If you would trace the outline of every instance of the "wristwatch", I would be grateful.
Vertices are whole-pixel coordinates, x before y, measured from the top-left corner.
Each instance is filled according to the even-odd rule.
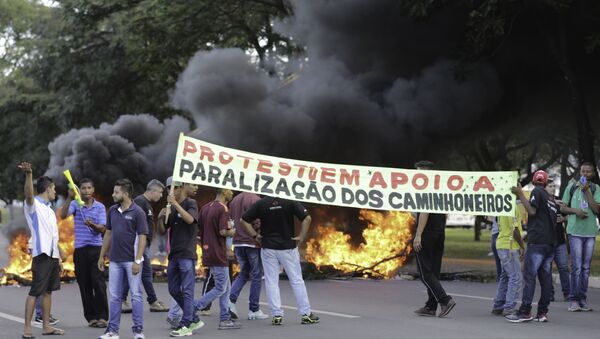
[[[134,260],[135,263],[139,265],[144,260],[142,259],[138,259]]]

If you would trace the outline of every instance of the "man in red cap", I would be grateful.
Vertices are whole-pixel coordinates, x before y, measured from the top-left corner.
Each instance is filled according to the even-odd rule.
[[[524,195],[521,186],[511,188],[512,192],[521,200],[529,216],[527,225],[528,241],[524,262],[524,284],[521,308],[516,312],[505,317],[509,322],[528,322],[534,320],[540,322],[548,322],[547,314],[552,292],[552,276],[551,268],[556,242],[556,231],[555,231],[557,207],[545,189],[548,182],[548,174],[540,170],[534,173],[532,181],[534,188],[528,201]],[[533,317],[531,313],[532,303],[536,281],[536,277],[540,277],[541,295],[538,303],[537,316]]]

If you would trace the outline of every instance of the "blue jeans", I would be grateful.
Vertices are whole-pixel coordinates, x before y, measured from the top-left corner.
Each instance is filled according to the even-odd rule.
[[[231,285],[229,274],[229,266],[220,267],[222,266],[210,266],[210,273],[213,277],[215,285],[212,289],[205,294],[199,299],[194,301],[196,313],[204,308],[214,300],[219,298],[220,310],[220,321],[230,320],[229,305],[229,301]]]
[[[501,272],[493,307],[495,309],[513,310],[516,307],[519,289],[520,289],[522,278],[520,260],[520,251],[516,250],[498,249],[498,255],[501,262],[502,272]]]
[[[582,237],[569,235],[569,240],[571,251],[571,280],[569,300],[574,301],[586,301],[587,295],[588,283],[590,271],[590,266],[594,249],[595,241],[595,237]]]
[[[255,312],[259,310],[259,301],[261,290],[261,283],[263,271],[259,248],[245,247],[235,247],[234,251],[238,262],[240,266],[240,270],[239,274],[233,283],[231,288],[230,299],[235,304],[242,289],[249,279],[251,282],[249,301],[249,310]]]
[[[169,292],[178,305],[183,311],[183,315],[179,326],[189,327],[192,322],[197,322],[198,318],[195,313],[194,308],[195,271],[195,260],[184,258],[174,258],[169,261],[167,269],[168,281],[168,286]]]
[[[538,303],[538,314],[547,313],[551,297],[552,285],[551,265],[554,255],[554,246],[545,244],[533,244],[529,243],[525,254],[524,271],[524,283],[522,303],[518,313],[527,314],[531,312],[531,306],[535,290],[536,280],[537,275],[540,281],[541,293],[540,299]]]
[[[554,261],[557,267],[559,274],[561,287],[564,298],[568,298],[570,291],[569,270],[568,261],[567,244],[562,244],[555,247]],[[554,295],[554,285],[551,293]]]
[[[153,270],[151,266],[151,259],[149,251],[149,247],[146,247],[143,256],[144,260],[142,264],[142,275],[141,280],[145,291],[146,291],[148,304],[151,304],[158,300],[153,285]],[[125,300],[129,291],[129,286],[126,278],[123,283],[123,293],[122,297],[124,301]]]
[[[497,248],[496,247],[496,243],[499,233],[493,233],[491,239],[491,249],[495,260],[496,268],[496,281],[498,282],[502,273],[502,270],[501,261],[499,257]]]
[[[143,330],[143,304],[141,278],[141,273],[134,275],[132,271],[133,262],[110,262],[109,264],[109,289],[110,293],[109,308],[109,322],[107,332],[111,331],[117,333],[119,332],[121,312],[122,302],[123,281],[127,278],[130,288],[132,303],[132,311],[133,331],[139,333]]]

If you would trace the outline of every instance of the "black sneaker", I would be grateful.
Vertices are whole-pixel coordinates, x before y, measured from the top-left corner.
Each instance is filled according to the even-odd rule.
[[[320,322],[320,318],[312,313],[308,314],[310,315],[303,315],[301,318],[301,324],[315,324]]]
[[[282,325],[283,321],[283,317],[281,316],[274,316],[272,319],[272,325]]]
[[[443,317],[447,316],[454,307],[455,307],[456,303],[453,299],[451,299],[445,304],[440,304],[440,315],[439,313],[438,317]]]
[[[51,315],[49,318],[49,325],[55,325],[60,322],[60,320],[52,317]],[[37,315],[33,321],[33,323],[41,325],[43,325],[43,321],[42,317],[39,317]]]
[[[510,322],[517,323],[528,322],[533,320],[534,318],[531,314],[531,313],[524,314],[520,313],[515,313],[505,317],[506,320]]]

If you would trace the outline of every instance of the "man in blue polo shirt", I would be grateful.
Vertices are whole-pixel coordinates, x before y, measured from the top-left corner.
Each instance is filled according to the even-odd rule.
[[[109,249],[109,286],[110,294],[109,321],[107,331],[98,339],[119,339],[118,334],[120,323],[122,299],[123,279],[127,279],[130,287],[132,303],[133,339],[144,339],[143,328],[143,304],[141,288],[141,268],[148,229],[144,211],[132,201],[133,185],[129,179],[120,179],[115,184],[112,196],[116,204],[111,207],[108,213],[105,235],[99,259],[97,263],[99,271],[104,271],[104,256]]]
[[[90,327],[107,328],[108,310],[105,280],[97,266],[102,244],[102,235],[105,231],[106,219],[106,209],[104,205],[93,197],[95,189],[93,181],[84,177],[79,184],[80,195],[85,205],[81,207],[73,200],[75,195],[73,189],[69,190],[69,194],[60,211],[61,218],[66,218],[70,215],[74,215],[74,232],[75,236],[74,247],[74,260],[76,280],[79,286],[84,312],[84,316]]]

